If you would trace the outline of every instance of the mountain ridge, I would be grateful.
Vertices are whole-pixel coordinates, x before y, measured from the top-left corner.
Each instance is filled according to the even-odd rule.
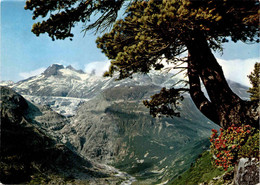
[[[184,101],[180,102],[181,114],[181,118],[151,118],[149,111],[141,102],[145,99],[149,99],[151,95],[160,91],[163,86],[170,87],[178,81],[172,78],[172,74],[161,74],[158,72],[153,72],[145,75],[139,74],[134,75],[132,79],[128,78],[120,81],[115,81],[116,77],[112,78],[103,78],[88,74],[83,74],[69,67],[59,66],[54,75],[46,76],[42,74],[17,83],[10,86],[22,94],[33,103],[44,104],[59,113],[63,114],[68,120],[67,124],[62,125],[57,129],[52,129],[52,125],[44,124],[44,117],[40,122],[40,126],[48,133],[63,143],[72,150],[85,158],[90,158],[103,163],[110,164],[136,177],[139,181],[151,184],[164,182],[170,179],[177,177],[181,172],[185,171],[201,152],[209,147],[208,137],[212,128],[219,128],[201,114],[197,109],[188,95],[184,94]],[[241,95],[245,95],[246,88],[238,84],[234,83],[235,90],[239,90]]]
[[[75,115],[76,110],[76,106],[96,96],[101,92],[109,88],[132,86],[153,85],[158,86],[158,92],[161,87],[171,88],[178,80],[172,78],[173,74],[166,74],[156,71],[146,74],[135,74],[132,79],[128,78],[120,81],[116,81],[117,76],[111,78],[107,78],[85,73],[81,70],[77,70],[70,65],[65,67],[65,66],[58,64],[53,64],[46,69],[42,74],[25,79],[18,82],[17,83],[5,82],[0,83],[0,84],[13,88],[17,92],[25,96],[36,103],[43,103],[50,106],[54,110],[64,115],[69,116]],[[248,87],[242,85],[238,83],[228,80],[230,87],[235,90],[238,95],[243,99],[250,99],[247,93]],[[63,105],[53,103],[55,102],[63,102]],[[71,103],[72,109],[68,108]],[[47,76],[43,75],[47,73]],[[48,75],[50,74],[56,74],[54,75]]]

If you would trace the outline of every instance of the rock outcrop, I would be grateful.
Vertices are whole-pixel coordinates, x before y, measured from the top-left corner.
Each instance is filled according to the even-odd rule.
[[[254,158],[251,159],[247,158],[241,158],[235,168],[234,179],[234,184],[237,185],[255,185],[260,183],[259,175],[260,167],[260,161]]]
[[[58,75],[58,73],[60,69],[64,69],[64,66],[62,65],[56,64],[54,64],[52,65],[45,70],[43,74],[46,76],[44,77],[50,77],[51,76]]]

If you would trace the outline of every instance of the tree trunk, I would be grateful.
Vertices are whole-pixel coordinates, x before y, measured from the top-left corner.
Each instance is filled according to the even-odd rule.
[[[226,128],[233,124],[237,125],[246,124],[259,128],[258,127],[259,116],[254,105],[250,102],[244,101],[233,92],[230,88],[225,78],[221,67],[216,60],[209,47],[206,39],[203,35],[196,34],[193,38],[189,39],[186,44],[189,52],[188,69],[188,73],[191,92],[190,90],[191,96],[198,109],[207,117],[217,124],[224,128]],[[209,96],[209,100],[206,98],[201,90],[200,79],[204,85]],[[209,111],[205,111],[205,109],[209,109]]]

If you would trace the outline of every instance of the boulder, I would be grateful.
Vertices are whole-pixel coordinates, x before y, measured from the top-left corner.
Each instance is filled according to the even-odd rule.
[[[259,184],[259,179],[260,161],[255,158],[250,159],[248,158],[241,158],[235,168],[234,179],[234,184],[237,185],[254,185]]]

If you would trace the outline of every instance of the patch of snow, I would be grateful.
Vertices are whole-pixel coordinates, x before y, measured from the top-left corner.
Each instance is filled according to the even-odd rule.
[[[169,126],[174,127],[174,125],[167,122],[167,121],[165,122],[166,126],[167,127],[171,127]]]
[[[155,143],[161,146],[165,146],[163,147],[167,146],[163,144],[153,140],[154,141],[150,141],[151,143]]]
[[[167,180],[163,182],[156,185],[163,185],[167,184],[169,180]]]
[[[140,163],[140,164],[144,163],[144,159],[141,159],[136,161],[138,162],[136,163]]]
[[[0,82],[0,86],[10,86],[14,84],[14,82],[9,80],[10,81],[2,81]]]
[[[160,121],[159,129],[158,130],[158,134],[159,134],[162,128],[162,123]]]
[[[166,161],[167,157],[166,157],[162,160],[158,162],[161,164],[165,161]]]
[[[162,170],[153,170],[150,172],[160,174],[164,172],[165,170],[165,168],[160,169]]]
[[[24,98],[32,102],[37,104],[46,105],[53,109],[56,112],[67,117],[75,115],[77,110],[78,106],[84,102],[88,101],[89,99],[80,98],[70,97],[63,97],[45,96],[37,96],[27,95],[23,95]]]
[[[113,172],[114,173],[116,174],[113,176],[118,177],[122,177],[126,179],[126,180],[121,183],[121,185],[130,185],[134,182],[137,181],[136,178],[130,175],[125,172],[122,172],[115,168],[111,166],[104,164],[101,165],[103,166],[108,170]]]

